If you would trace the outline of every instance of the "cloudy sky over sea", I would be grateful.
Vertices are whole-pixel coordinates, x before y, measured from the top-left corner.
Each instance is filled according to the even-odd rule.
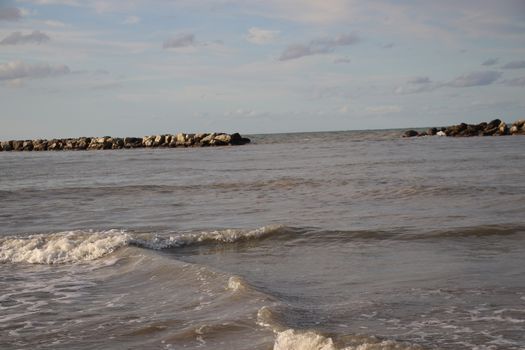
[[[154,133],[186,131],[238,131],[246,133],[384,128],[443,125],[464,121],[478,122],[496,117],[509,121],[525,117],[525,1],[459,0],[430,1],[274,0],[153,0],[107,1],[77,0],[0,0],[0,139],[91,135],[138,136]]]

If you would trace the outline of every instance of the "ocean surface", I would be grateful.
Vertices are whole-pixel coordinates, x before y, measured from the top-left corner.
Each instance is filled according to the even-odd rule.
[[[289,350],[525,349],[525,136],[456,138],[432,137],[401,139],[399,131],[344,132],[253,135],[251,145],[236,147],[177,149],[146,149],[80,152],[0,152],[0,349],[262,349]]]

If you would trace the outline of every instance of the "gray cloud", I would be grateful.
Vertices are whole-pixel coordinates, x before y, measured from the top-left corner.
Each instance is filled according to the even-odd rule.
[[[490,58],[488,59],[483,62],[482,63],[483,66],[491,66],[496,64],[500,61],[499,60],[498,58]]]
[[[175,37],[171,38],[170,38],[164,41],[163,46],[164,49],[171,48],[178,48],[192,46],[195,44],[195,39],[193,34],[182,34]]]
[[[427,84],[431,83],[431,81],[429,77],[414,77],[408,81],[409,84],[413,84],[418,85]]]
[[[342,58],[338,58],[333,61],[335,63],[350,63],[351,61],[351,59],[346,57],[340,57]]]
[[[501,82],[508,86],[525,86],[525,77],[517,77],[519,78],[506,79]]]
[[[70,73],[70,70],[68,66],[64,65],[36,64],[29,64],[22,61],[14,61],[6,63],[0,64],[0,81],[5,80],[10,80],[26,78],[43,78],[55,76],[65,75]]]
[[[521,69],[525,68],[525,60],[521,60],[523,61],[516,61],[510,62],[506,64],[501,68],[505,69]]]
[[[13,45],[31,43],[35,43],[40,44],[50,40],[49,36],[46,34],[37,30],[36,30],[29,34],[23,34],[20,32],[14,32],[9,35],[0,41],[0,45]]]
[[[12,7],[0,7],[0,21],[4,20],[7,21],[15,21],[21,18],[22,16],[20,9]]]
[[[312,40],[307,44],[301,44],[291,45],[286,48],[279,58],[280,61],[295,59],[306,56],[333,52],[338,47],[356,44],[360,39],[354,32],[349,34],[344,34],[340,35],[335,38],[324,38]]]
[[[470,73],[460,76],[449,82],[446,85],[454,87],[466,87],[479,86],[490,85],[501,77],[502,73],[495,71],[479,71]]]
[[[383,44],[382,48],[387,49],[393,48],[395,46],[394,43],[389,43],[384,45]]]
[[[469,73],[459,76],[448,82],[435,82],[427,77],[416,77],[411,79],[404,85],[398,86],[395,90],[395,94],[411,94],[429,92],[445,87],[469,87],[489,85],[497,81],[502,75],[502,73],[497,71],[480,71]],[[509,80],[508,85],[513,84]],[[514,84],[518,83],[517,80]]]

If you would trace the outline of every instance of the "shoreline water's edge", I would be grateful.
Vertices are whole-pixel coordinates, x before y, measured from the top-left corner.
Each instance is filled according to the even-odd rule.
[[[225,133],[199,133],[193,134],[179,133],[177,134],[167,134],[138,137],[126,137],[122,138],[106,136],[102,137],[85,137],[58,139],[12,140],[0,142],[0,151],[51,151],[74,150],[96,150],[119,149],[144,148],[164,148],[187,147],[202,147],[242,145],[250,143],[250,139],[243,137],[238,133],[229,134]]]
[[[477,124],[469,124],[463,123],[446,127],[442,127],[438,128],[434,127],[422,132],[413,129],[407,130],[403,133],[402,137],[437,136],[465,137],[480,136],[496,136],[519,135],[525,135],[525,119],[520,119],[512,123],[510,127],[504,122],[499,119],[495,119],[489,122],[484,122]]]

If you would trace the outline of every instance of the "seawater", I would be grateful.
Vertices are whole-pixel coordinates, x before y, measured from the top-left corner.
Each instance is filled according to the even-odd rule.
[[[397,130],[349,132],[253,135],[254,144],[238,147],[191,149],[151,149],[83,152],[0,152],[0,349],[305,349],[325,350],[354,349],[525,349],[525,137],[423,138],[401,139]]]

